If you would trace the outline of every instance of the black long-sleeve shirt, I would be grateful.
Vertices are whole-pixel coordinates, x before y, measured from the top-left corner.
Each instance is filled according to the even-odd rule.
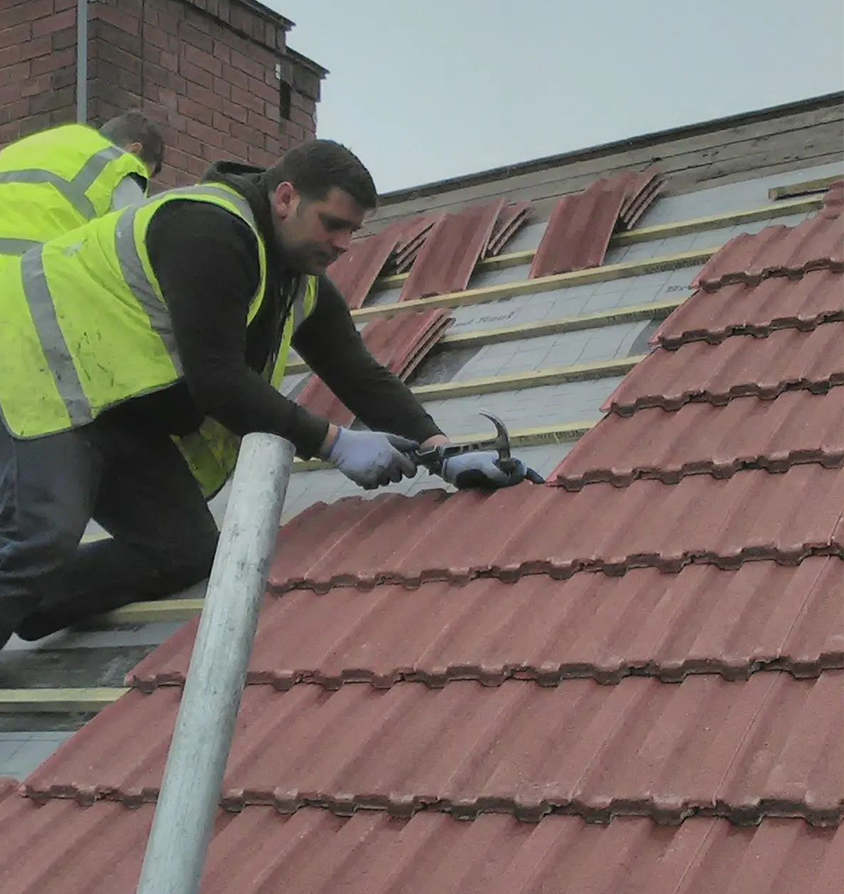
[[[266,296],[257,319],[246,329],[248,307],[259,283],[257,246],[253,232],[245,222],[213,204],[185,201],[169,202],[155,213],[148,230],[147,243],[152,265],[169,308],[184,375],[183,381],[162,391],[130,401],[126,409],[175,435],[194,430],[205,415],[211,416],[239,435],[262,430],[289,438],[300,456],[309,457],[316,454],[327,432],[327,422],[280,394],[258,374],[266,363],[285,312],[292,280],[272,242],[269,204],[254,172],[243,175],[212,177],[234,186],[246,196],[267,243],[269,275]],[[371,428],[389,431],[422,441],[440,431],[407,386],[374,360],[357,332],[344,299],[328,277],[321,276],[315,310],[296,331],[292,346],[355,415]],[[240,172],[248,169],[228,164]]]

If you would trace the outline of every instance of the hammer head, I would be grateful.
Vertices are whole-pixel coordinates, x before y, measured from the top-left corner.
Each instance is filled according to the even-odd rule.
[[[488,443],[487,449],[498,451],[499,459],[510,459],[510,445],[509,434],[506,426],[500,418],[493,414],[486,411],[479,411],[480,415],[486,417],[494,424],[497,433],[496,438]]]

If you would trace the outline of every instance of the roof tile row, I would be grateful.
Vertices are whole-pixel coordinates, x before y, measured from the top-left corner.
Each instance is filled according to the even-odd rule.
[[[791,565],[813,554],[843,554],[844,475],[817,465],[800,465],[779,476],[763,471],[740,471],[727,480],[693,475],[673,485],[645,479],[620,489],[611,484],[595,484],[578,492],[525,484],[484,495],[476,492],[426,492],[410,498],[386,494],[364,503],[354,498],[312,506],[282,529],[269,580],[270,589],[279,594],[298,587],[324,592],[335,586],[371,587],[395,582],[411,588],[436,579],[462,585],[477,577],[496,577],[510,582],[530,573],[563,578],[588,570],[618,575],[636,567],[656,567],[672,573],[691,563],[713,564],[732,569],[751,559],[771,559]]]
[[[562,889],[592,894],[647,891],[651,894],[701,894],[704,890],[730,894],[838,894],[844,887],[844,829],[818,829],[791,820],[769,819],[754,827],[736,827],[720,819],[691,818],[679,826],[655,828],[648,818],[618,818],[607,827],[586,823],[576,816],[549,816],[539,824],[519,823],[509,816],[485,815],[467,824],[438,813],[420,813],[409,820],[395,819],[382,812],[363,811],[345,819],[312,807],[285,816],[268,807],[251,807],[238,814],[219,813],[203,879],[202,894],[229,894],[233,891],[255,894],[335,894],[339,891],[387,894],[558,894]],[[65,801],[53,801],[40,808],[17,796],[0,803],[0,836],[5,844],[0,864],[0,886],[5,894],[108,894],[135,890],[153,813],[152,804],[133,811],[120,804],[100,803],[87,809]]]
[[[743,234],[733,239],[709,261],[695,279],[693,285],[710,292],[732,282],[755,284],[770,276],[783,275],[796,278],[803,273],[816,269],[828,269],[838,272],[844,271],[844,231],[838,218],[822,215],[816,215],[793,228],[782,226],[769,227],[756,234]]]
[[[676,684],[632,676],[609,688],[590,679],[574,679],[552,688],[512,679],[495,688],[458,680],[439,690],[406,682],[383,691],[360,685],[344,686],[334,692],[303,684],[283,693],[264,685],[245,688],[223,786],[223,805],[233,809],[260,803],[288,812],[311,804],[349,815],[362,806],[407,816],[426,808],[468,818],[487,812],[505,812],[533,822],[552,812],[572,813],[600,823],[620,815],[644,815],[666,824],[694,815],[720,816],[738,823],[754,823],[767,816],[801,817],[814,825],[837,825],[844,809],[844,702],[840,697],[844,671],[826,671],[817,678],[801,680],[779,673],[759,673],[742,682],[729,682],[712,675],[694,675]],[[149,695],[133,690],[102,712],[27,779],[24,791],[33,798],[116,799],[136,804],[156,798],[182,689],[162,686]]]
[[[674,576],[654,569],[635,569],[620,577],[583,573],[562,581],[535,574],[509,584],[493,579],[474,579],[457,595],[449,582],[430,583],[409,594],[398,586],[386,586],[364,593],[340,587],[320,596],[300,589],[280,598],[269,596],[260,618],[247,680],[251,684],[268,684],[283,690],[303,681],[334,689],[351,682],[366,682],[383,689],[404,681],[419,681],[438,688],[454,680],[474,679],[493,687],[509,679],[533,680],[551,686],[571,677],[590,677],[606,684],[636,673],[675,682],[690,673],[718,673],[729,679],[745,678],[755,671],[781,669],[798,676],[818,675],[823,668],[844,667],[844,564],[836,557],[812,557],[793,567],[753,561],[727,573],[711,565],[690,565]],[[127,683],[149,692],[158,685],[184,684],[198,621],[193,621],[143,661],[127,677]]]
[[[674,349],[687,342],[704,340],[713,343],[719,343],[729,336],[746,334],[764,336],[774,329],[795,328],[807,330],[827,321],[844,319],[844,276],[829,270],[807,272],[797,282],[783,277],[770,277],[754,287],[741,283],[724,285],[713,293],[697,292],[672,313],[660,326],[651,341],[664,347]]]
[[[844,322],[830,322],[805,332],[797,329],[774,330],[762,337],[748,335],[731,337],[717,344],[701,341],[690,343],[673,352],[659,347],[634,368],[602,406],[602,410],[629,416],[641,408],[654,407],[675,410],[692,401],[705,401],[715,404],[725,404],[733,398],[749,395],[770,399],[790,390],[802,389],[821,394],[833,386],[844,384]]]
[[[689,403],[672,412],[659,407],[640,410],[627,417],[612,413],[587,433],[548,477],[549,482],[575,491],[589,483],[608,482],[624,487],[637,479],[656,479],[671,484],[690,474],[710,474],[721,479],[744,469],[758,468],[780,473],[797,464],[819,463],[828,468],[840,468],[844,462],[844,388],[836,387],[821,395],[805,391],[784,392],[771,401],[752,396],[735,398],[722,407],[706,403]]]

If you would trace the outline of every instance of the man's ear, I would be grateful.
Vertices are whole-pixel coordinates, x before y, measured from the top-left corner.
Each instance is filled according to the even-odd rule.
[[[143,147],[142,143],[135,141],[130,143],[124,147],[126,152],[133,154],[140,157]]]
[[[298,195],[292,183],[286,181],[279,183],[270,197],[273,211],[280,220],[285,220],[290,214],[294,212],[298,203]]]

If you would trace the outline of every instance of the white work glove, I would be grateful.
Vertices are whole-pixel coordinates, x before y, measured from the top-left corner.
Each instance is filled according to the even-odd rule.
[[[526,471],[525,464],[515,458],[501,461],[495,451],[478,451],[450,457],[444,460],[441,477],[460,489],[474,488],[485,489],[495,489],[521,483],[525,479]]]
[[[358,431],[341,427],[327,460],[354,482],[365,489],[373,489],[391,482],[399,482],[405,477],[413,477],[417,470],[416,465],[404,451],[414,450],[419,446],[417,442],[394,434],[364,430]]]

